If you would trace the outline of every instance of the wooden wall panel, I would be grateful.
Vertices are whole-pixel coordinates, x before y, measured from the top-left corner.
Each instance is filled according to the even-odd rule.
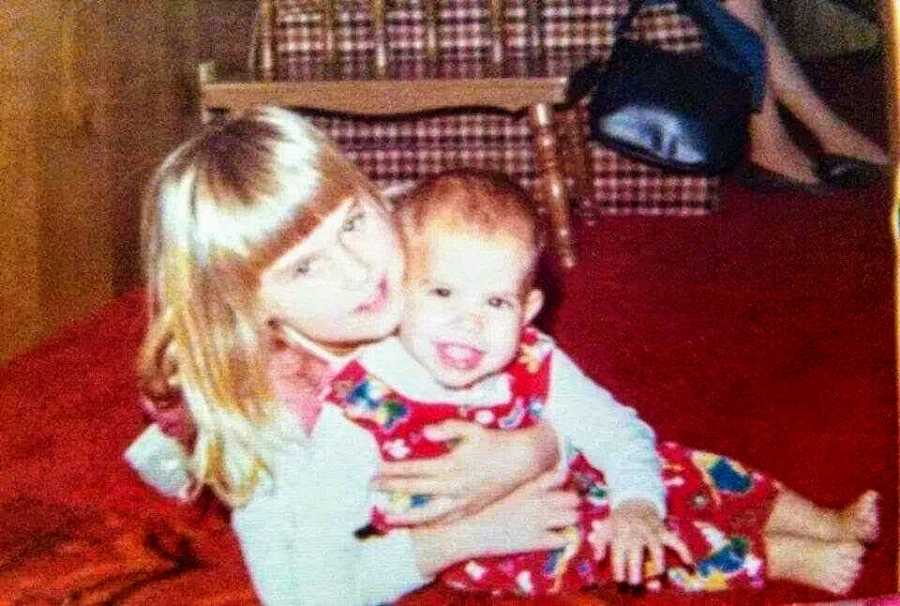
[[[0,361],[12,353],[23,343],[33,342],[43,334],[43,323],[40,306],[40,217],[36,207],[27,202],[36,198],[38,161],[34,147],[28,144],[30,123],[22,117],[18,99],[28,98],[32,92],[27,87],[0,77],[0,86],[6,92],[0,96],[0,154],[0,265]]]
[[[172,147],[198,127],[199,121],[194,104],[194,67],[196,63],[197,20],[196,3],[184,0],[143,0],[139,2],[98,2],[94,0],[6,0],[0,15],[0,121],[0,205],[0,362],[56,329],[61,324],[84,315],[138,282],[137,229],[139,194],[153,166]]]
[[[198,5],[198,23],[199,31],[197,51],[201,60],[215,60],[218,66],[226,73],[246,70],[249,48],[252,38],[253,22],[258,0],[209,0]]]

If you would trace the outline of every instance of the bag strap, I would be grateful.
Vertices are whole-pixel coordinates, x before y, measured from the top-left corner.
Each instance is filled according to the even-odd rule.
[[[760,102],[764,93],[765,69],[765,51],[759,36],[718,5],[718,0],[674,0],[678,11],[690,17],[703,34],[705,52],[714,54],[717,62],[730,68],[735,73],[751,77],[753,84],[755,107]],[[606,67],[606,61],[597,59],[586,64],[570,75],[566,95],[567,103],[572,104],[587,95],[594,89]],[[631,28],[634,19],[648,0],[629,0],[629,9],[615,26],[613,42],[610,55],[614,54],[620,40]]]
[[[629,5],[629,9],[625,15],[620,19],[614,31],[613,46],[612,52],[614,52],[614,48],[621,36],[629,30],[635,17],[643,7],[645,3],[645,0],[630,0]],[[680,1],[675,3],[680,5]]]
[[[596,59],[587,63],[576,70],[569,76],[566,93],[566,105],[572,105],[590,93],[597,85],[606,67],[607,60]],[[629,8],[625,15],[620,18],[614,29],[613,36],[613,43],[608,56],[612,57],[622,36],[630,28],[634,18],[644,5],[645,0],[629,0]]]

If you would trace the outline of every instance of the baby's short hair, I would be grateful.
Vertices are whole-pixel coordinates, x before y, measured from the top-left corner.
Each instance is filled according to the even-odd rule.
[[[452,169],[424,179],[398,200],[395,216],[408,256],[412,261],[419,252],[420,241],[430,228],[435,227],[458,233],[470,233],[486,238],[501,236],[508,237],[522,244],[531,257],[526,283],[523,287],[525,291],[531,288],[544,242],[544,227],[533,199],[522,187],[502,173],[473,169]]]

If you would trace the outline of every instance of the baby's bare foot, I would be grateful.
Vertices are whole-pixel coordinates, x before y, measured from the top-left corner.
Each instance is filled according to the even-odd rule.
[[[771,578],[788,580],[840,595],[849,593],[859,576],[862,566],[862,559],[865,549],[858,541],[832,542],[811,538],[779,535],[768,540],[769,574]]]
[[[786,579],[839,595],[847,594],[855,583],[861,571],[864,547],[856,541],[838,542],[830,542],[807,538],[791,537],[781,546],[790,554],[781,560],[782,566],[776,577]]]
[[[843,543],[823,543],[817,548],[812,550],[807,554],[809,565],[809,585],[840,595],[848,593],[855,583],[861,571],[862,565],[861,559],[864,553],[864,547],[856,542],[847,542]]]
[[[878,538],[880,522],[879,517],[879,494],[873,490],[868,490],[859,496],[856,501],[842,510],[840,515],[844,529],[845,538],[855,539],[865,543],[872,543]]]

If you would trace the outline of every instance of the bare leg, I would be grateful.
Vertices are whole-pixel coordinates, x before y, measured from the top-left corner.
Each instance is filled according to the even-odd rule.
[[[765,41],[769,59],[770,81],[774,88],[777,98],[810,129],[826,152],[845,155],[879,164],[886,165],[888,161],[887,155],[879,146],[852,127],[832,110],[816,92],[811,85],[787,47],[772,21],[766,17],[765,24]]]
[[[865,492],[846,508],[838,510],[819,507],[807,499],[789,490],[783,490],[776,499],[763,533],[769,535],[792,535],[827,541],[854,541],[871,542],[877,538],[879,526],[878,503],[878,493],[870,490]]]
[[[751,159],[758,164],[804,182],[817,181],[810,162],[791,140],[783,123],[778,115],[776,102],[780,101],[808,127],[826,152],[851,156],[878,164],[886,164],[888,159],[883,150],[849,125],[831,110],[811,85],[765,12],[759,0],[727,0],[723,6],[742,22],[759,33],[766,47],[768,63],[767,97],[760,112],[751,119]]]
[[[810,538],[785,535],[774,535],[766,537],[766,544],[769,578],[793,581],[837,594],[844,594],[850,591],[859,576],[862,566],[863,546],[856,541],[831,542]]]
[[[750,125],[750,158],[753,163],[806,184],[818,184],[819,180],[812,162],[792,140],[779,114],[777,104],[777,87],[773,76],[779,67],[774,64],[772,53],[767,49],[768,70],[765,95],[760,111],[751,116]],[[767,17],[760,0],[727,0],[724,4],[725,8],[746,25],[758,33],[768,47],[766,38],[768,34]]]
[[[770,77],[763,103],[759,112],[752,115],[750,121],[750,157],[752,162],[769,170],[786,176],[794,180],[811,185],[819,185],[820,181],[816,174],[814,164],[791,138],[779,114]]]

